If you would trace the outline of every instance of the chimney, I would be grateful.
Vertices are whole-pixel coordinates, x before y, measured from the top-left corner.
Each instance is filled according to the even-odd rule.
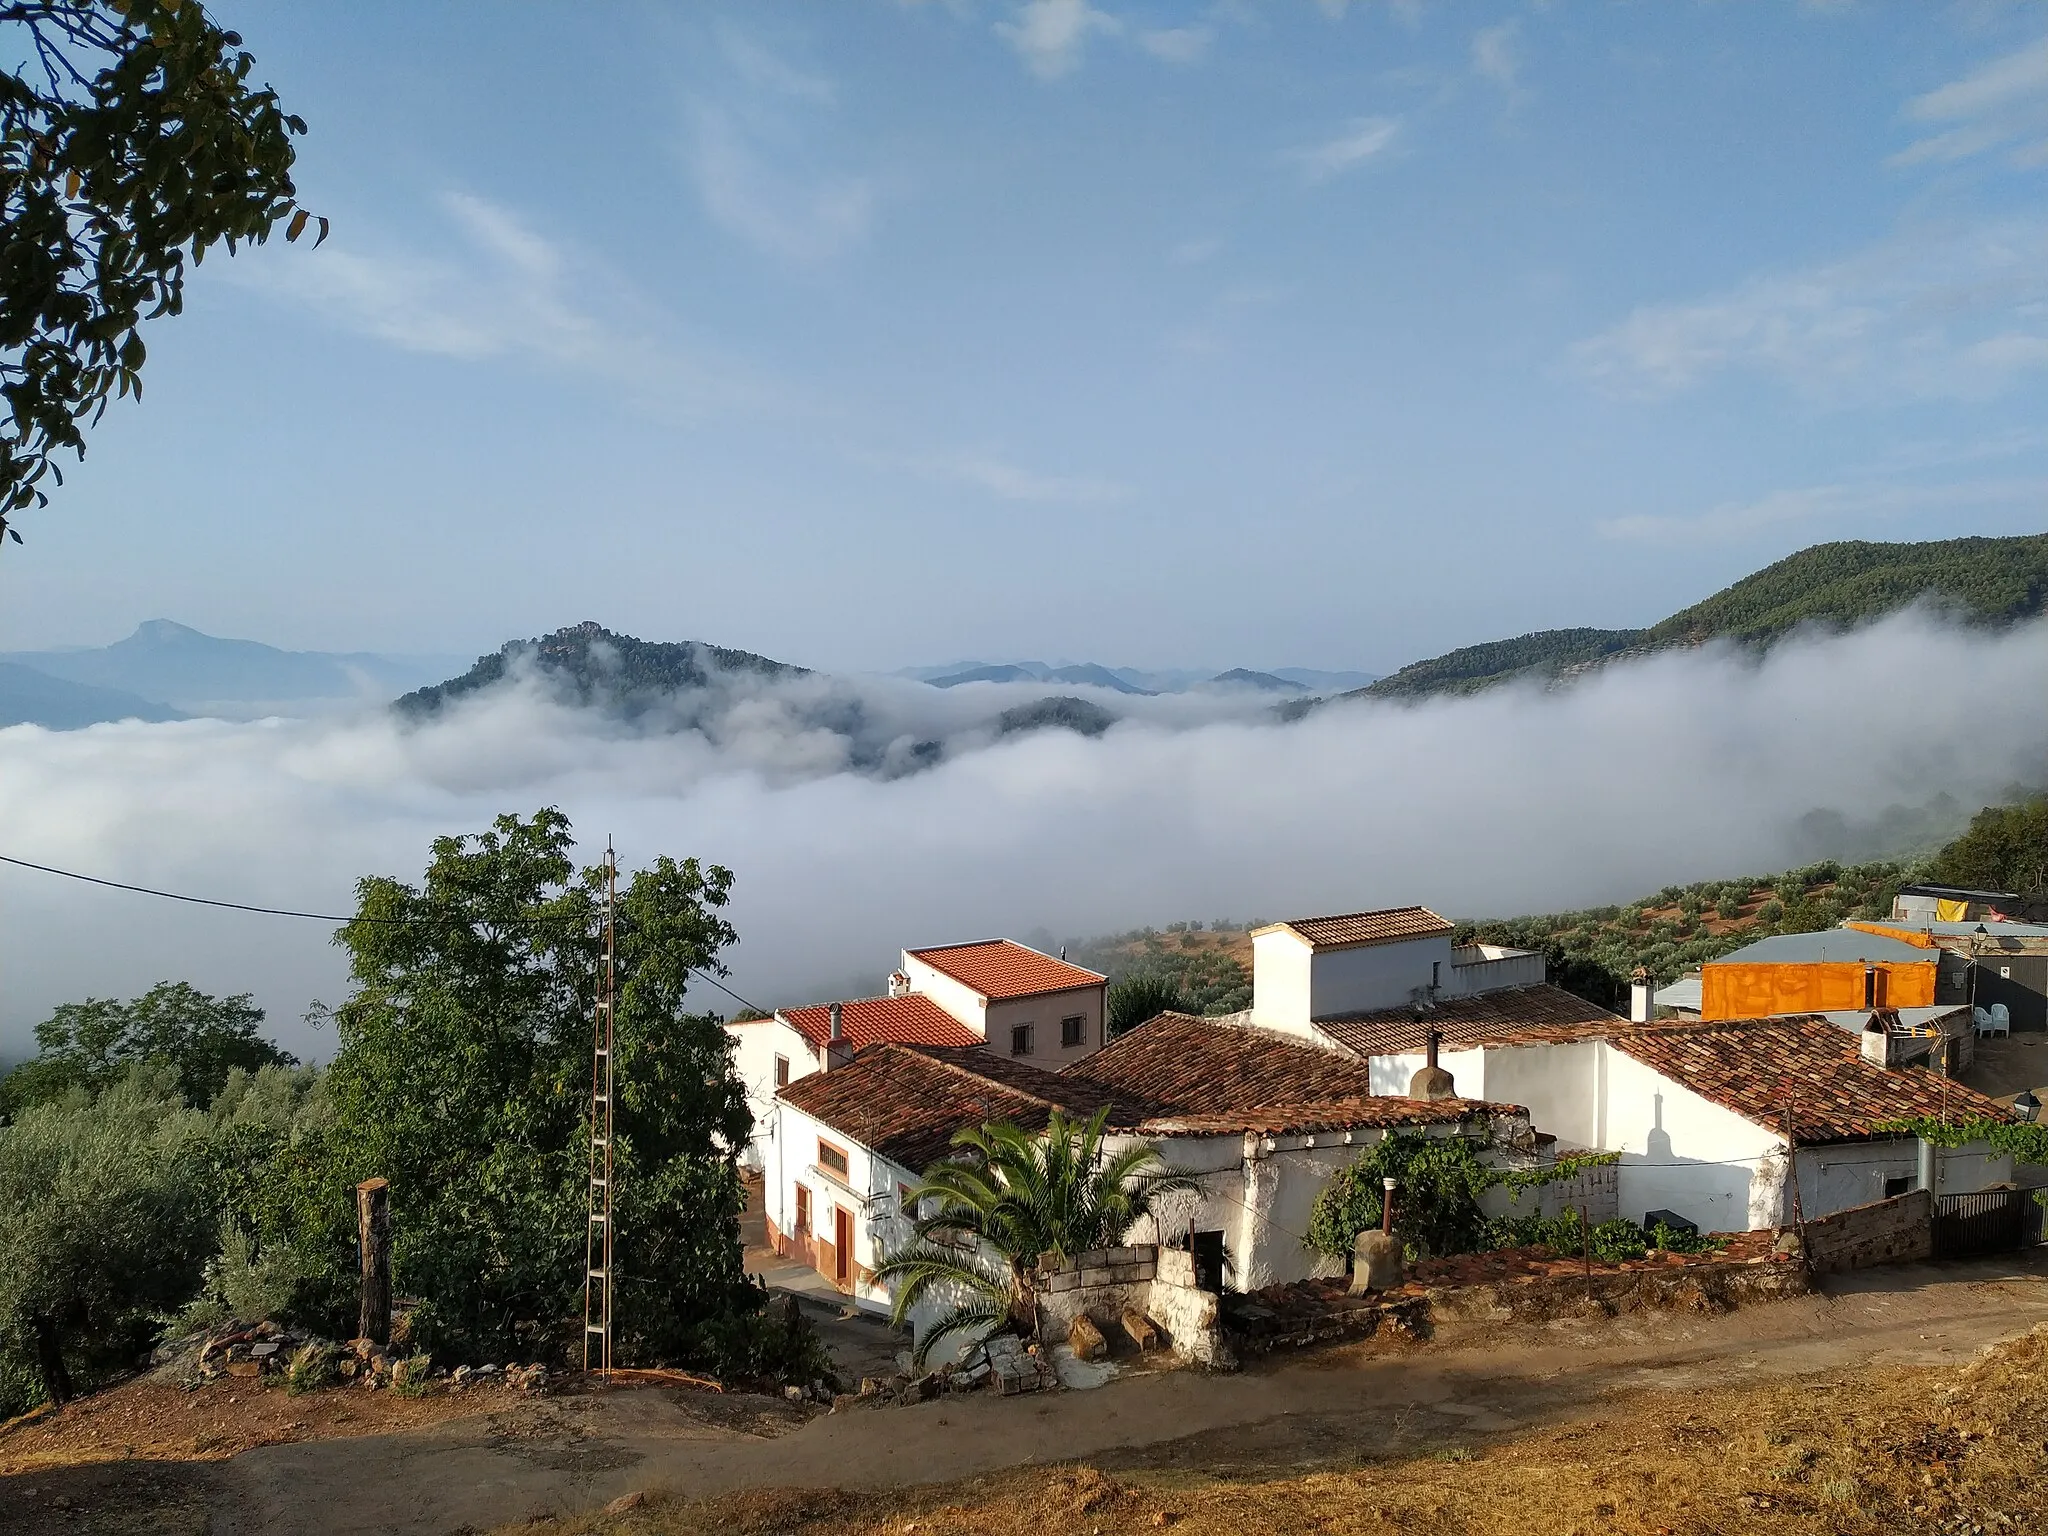
[[[1639,969],[1632,980],[1630,991],[1630,1020],[1635,1023],[1651,1023],[1654,1015],[1654,992],[1653,985],[1647,973]]]
[[[1863,1008],[1872,1010],[1877,1004],[1877,969],[1875,965],[1867,964],[1864,969],[1864,997]]]
[[[907,972],[900,970],[891,973],[887,980],[887,995],[892,998],[907,996],[911,991],[911,980]]]
[[[1892,1066],[1890,1034],[1882,1017],[1873,1013],[1859,1036],[1861,1058],[1881,1069]]]
[[[1439,1100],[1457,1098],[1453,1077],[1438,1064],[1442,1038],[1440,1030],[1432,1027],[1427,1035],[1426,1064],[1413,1075],[1409,1088],[1409,1098],[1428,1100]]]
[[[854,1054],[852,1044],[845,1036],[843,1021],[843,1004],[834,1001],[829,1008],[829,1033],[821,1069],[827,1071],[842,1067],[850,1063]]]

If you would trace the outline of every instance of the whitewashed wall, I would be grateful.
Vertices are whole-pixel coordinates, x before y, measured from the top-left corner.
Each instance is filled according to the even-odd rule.
[[[764,1168],[768,1152],[769,1124],[774,1110],[777,1088],[774,1076],[774,1060],[778,1054],[789,1060],[790,1082],[817,1070],[819,1063],[813,1050],[797,1030],[774,1018],[725,1024],[726,1035],[733,1043],[735,1067],[746,1089],[748,1103],[755,1125],[742,1161],[755,1170]]]

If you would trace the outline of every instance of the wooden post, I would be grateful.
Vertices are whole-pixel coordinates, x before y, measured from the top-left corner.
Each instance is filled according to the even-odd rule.
[[[360,1290],[359,1336],[381,1346],[390,1342],[392,1296],[390,1258],[390,1217],[388,1180],[374,1177],[357,1185],[361,1281]]]

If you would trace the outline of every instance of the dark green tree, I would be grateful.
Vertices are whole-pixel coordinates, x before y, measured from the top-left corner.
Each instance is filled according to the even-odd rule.
[[[60,449],[83,455],[82,422],[103,412],[109,399],[141,394],[142,322],[181,311],[187,258],[196,265],[216,245],[264,241],[280,221],[293,240],[308,226],[290,175],[304,121],[284,111],[272,89],[251,86],[254,61],[237,33],[218,27],[197,0],[11,0],[0,5],[0,32],[12,70],[0,69],[0,390],[9,412],[0,434],[0,543],[21,538],[9,520],[28,506],[48,504],[41,484]]]
[[[2025,896],[2048,892],[2048,795],[2017,804],[1985,808],[1974,817],[1965,833],[1940,851],[1930,868],[1931,880],[1968,888],[2013,891]]]
[[[1177,980],[1157,974],[1141,973],[1115,982],[1107,990],[1107,1038],[1112,1040],[1165,1012],[1186,1010],[1188,1003]]]
[[[416,1322],[430,1346],[453,1356],[560,1354],[581,1320],[592,1020],[601,947],[602,868],[575,869],[569,820],[550,808],[526,820],[505,815],[481,836],[437,838],[421,885],[380,877],[359,881],[359,914],[336,938],[349,952],[355,992],[334,1014],[342,1041],[327,1078],[333,1109],[329,1254],[339,1267],[352,1236],[347,1185],[374,1174],[391,1180],[396,1283],[426,1302]],[[751,1125],[719,1018],[687,1008],[692,971],[723,973],[719,955],[736,937],[720,915],[732,878],[726,869],[663,857],[621,886],[617,923],[617,1120],[615,1156],[619,1330],[614,1346],[620,1358],[675,1358],[688,1352],[698,1326],[757,1301],[742,1272],[738,1220],[742,1199],[734,1158]]]
[[[35,1104],[52,1102],[75,1089],[97,1094],[138,1062],[161,1061],[171,1068],[179,1092],[192,1107],[207,1107],[237,1069],[252,1073],[265,1066],[294,1066],[297,1059],[256,1032],[266,1015],[246,993],[219,999],[184,982],[161,982],[133,1001],[94,998],[60,1006],[35,1029],[40,1054],[0,1081],[0,1109],[12,1114]]]
[[[90,1102],[49,1104],[26,1110],[0,1137],[0,1417],[23,1410],[41,1395],[59,1402],[112,1371],[132,1367],[154,1338],[162,1315],[190,1298],[215,1240],[204,1160],[207,1117],[182,1105],[166,1068],[140,1064]]]

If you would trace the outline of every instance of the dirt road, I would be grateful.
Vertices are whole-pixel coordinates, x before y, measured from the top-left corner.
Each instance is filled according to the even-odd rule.
[[[1137,1375],[1096,1391],[1045,1398],[969,1398],[808,1418],[774,1400],[644,1390],[529,1401],[399,1434],[268,1446],[207,1467],[159,1468],[184,1491],[179,1503],[220,1534],[373,1532],[425,1536],[590,1509],[628,1491],[659,1488],[692,1498],[749,1486],[881,1485],[954,1479],[1023,1464],[1090,1458],[1097,1466],[1200,1466],[1222,1473],[1297,1469],[1410,1449],[1455,1434],[1548,1425],[1597,1414],[1604,1395],[1645,1387],[1677,1389],[1870,1365],[1955,1363],[2048,1319],[2048,1256],[2025,1262],[1913,1267],[1848,1276],[1824,1294],[1703,1319],[1665,1314],[1532,1326],[1458,1325],[1426,1345],[1365,1344],[1226,1378],[1179,1372]],[[61,1485],[44,1473],[41,1507]]]

